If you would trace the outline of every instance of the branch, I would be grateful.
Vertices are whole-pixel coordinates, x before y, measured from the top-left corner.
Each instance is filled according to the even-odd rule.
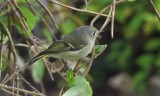
[[[109,17],[106,18],[106,20],[100,29],[100,32],[104,31],[103,30],[109,22],[110,21],[110,17],[112,12],[112,6],[111,6],[109,14]]]
[[[8,89],[12,89],[22,92],[29,94],[33,95],[31,96],[36,96],[34,95],[39,96],[46,96],[40,93],[37,93],[33,91],[30,91],[22,89],[9,86],[1,84],[0,83],[0,88]]]
[[[152,0],[149,0],[151,5],[152,5],[152,9],[153,7],[155,14],[156,12],[157,17],[159,20],[160,22],[160,15],[157,9]]]
[[[58,2],[57,1],[49,0],[49,2],[56,4],[61,6],[75,11],[87,13],[96,15],[99,14],[99,13],[87,10],[80,9],[66,5]],[[106,17],[109,15],[103,14],[100,15]]]
[[[112,13],[111,20],[112,18],[111,23],[111,38],[113,38],[114,34],[113,36],[114,32],[114,23],[115,11],[116,4],[116,0],[113,0],[112,3]]]
[[[32,5],[29,1],[30,0],[24,0],[29,4],[30,8],[34,11],[33,12],[37,14],[45,24],[46,25],[53,36],[54,41],[57,41],[57,39],[54,33],[51,28],[43,17],[34,9]],[[54,20],[55,19],[51,20],[54,21]],[[55,23],[55,25],[56,25],[56,24]]]
[[[36,0],[46,11],[48,13],[56,27],[58,30],[58,25],[56,24],[52,14],[50,12],[39,0]]]

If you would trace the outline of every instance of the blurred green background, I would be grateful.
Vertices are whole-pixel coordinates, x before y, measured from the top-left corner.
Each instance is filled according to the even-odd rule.
[[[93,88],[94,96],[160,96],[160,85],[156,80],[160,81],[160,22],[157,17],[149,1],[150,0],[128,0],[117,5],[116,7],[114,29],[114,37],[112,40],[111,37],[110,29],[111,24],[109,23],[102,34],[102,38],[96,41],[97,44],[106,44],[108,45],[106,49],[99,57],[95,59],[92,67],[91,68],[89,80]],[[58,39],[63,35],[71,31],[75,28],[79,26],[85,25],[89,25],[91,21],[95,15],[74,11],[46,1],[47,0],[41,0],[50,11],[55,19],[56,23],[60,28],[57,30],[45,10],[33,0],[30,0],[35,9],[47,22],[52,29],[54,33]],[[40,38],[41,44],[48,43],[44,46],[49,46],[54,41],[53,36],[39,16],[33,12],[25,0],[16,0],[19,6],[19,7],[26,19],[30,34],[33,37]],[[42,66],[38,68],[39,64],[35,67],[41,72],[38,76],[38,81],[43,79],[44,85],[48,93],[46,94],[55,94],[59,89],[62,82],[61,78],[57,74],[55,78],[56,83],[51,81],[46,70],[45,69],[43,63]],[[28,36],[24,30],[16,20],[15,23],[12,24],[15,31],[12,36],[15,44],[18,43],[26,43]],[[112,0],[90,0],[87,6],[87,10],[98,12],[106,6],[111,4]],[[60,0],[61,3],[78,8],[82,9],[86,7],[85,0]],[[28,49],[24,49],[23,47],[16,47],[18,54],[24,59],[25,63],[31,56],[28,55]],[[103,24],[106,18],[107,17],[101,17],[95,22],[94,26],[99,29]],[[8,23],[6,14],[1,14],[0,16],[0,20],[7,25]],[[160,0],[153,0],[154,4],[160,13]],[[4,57],[3,68],[5,70],[6,63]],[[28,72],[25,77],[30,79],[30,75]],[[1,13],[7,9],[0,9]],[[0,3],[4,3],[1,0]],[[34,82],[31,80],[32,84]],[[48,82],[47,84],[44,82]],[[159,90],[155,92],[155,90]]]

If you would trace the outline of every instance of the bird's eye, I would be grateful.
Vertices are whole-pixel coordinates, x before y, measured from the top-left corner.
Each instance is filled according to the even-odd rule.
[[[93,33],[92,31],[92,35],[96,36],[94,35],[96,35],[96,31],[94,31]]]

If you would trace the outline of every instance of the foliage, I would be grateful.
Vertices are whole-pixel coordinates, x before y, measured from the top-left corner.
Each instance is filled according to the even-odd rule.
[[[160,24],[158,19],[149,2],[149,1],[144,2],[144,0],[127,0],[117,5],[116,6],[115,20],[114,29],[114,39],[110,39],[110,26],[107,26],[102,34],[102,39],[96,41],[99,43],[107,43],[107,49],[105,45],[100,45],[96,46],[96,50],[100,53],[106,48],[105,52],[96,59],[91,71],[91,76],[93,76],[95,82],[93,82],[93,90],[99,89],[101,84],[106,89],[105,85],[108,79],[114,75],[125,71],[126,73],[130,74],[132,78],[132,82],[134,86],[135,90],[141,93],[147,91],[147,84],[150,77],[157,74],[159,77],[160,59]],[[71,32],[76,27],[84,25],[88,25],[95,15],[91,15],[86,13],[74,11],[70,9],[53,4],[43,2],[52,14],[55,19],[57,26],[58,24],[59,29],[56,28],[55,25],[50,18],[48,13],[44,9],[44,8],[37,3],[36,0],[29,0],[32,6],[35,10],[35,12],[25,0],[16,0],[18,7],[13,6],[17,10],[15,14],[11,6],[7,7],[3,3],[3,1],[0,1],[0,15],[0,22],[3,22],[8,28],[11,33],[11,36],[15,45],[16,52],[16,56],[19,56],[23,62],[28,61],[28,59],[32,57],[38,53],[34,51],[37,49],[32,47],[36,43],[38,49],[44,49],[48,46],[54,42],[54,38],[53,33],[59,39],[64,34]],[[69,88],[64,94],[64,96],[70,96],[76,91],[81,93],[82,89],[86,89],[87,90],[84,96],[87,94],[91,96],[92,92],[89,82],[85,78],[75,74],[70,70],[67,74],[66,78],[67,84]],[[102,9],[107,5],[111,4],[112,0],[91,0],[86,7],[85,0],[80,1],[76,0],[61,0],[61,2],[67,5],[76,7],[81,9],[86,8],[91,11],[98,12]],[[3,40],[3,45],[5,50],[2,59],[2,72],[6,72],[9,64],[14,64],[14,59],[13,50],[10,45],[10,41],[7,35],[5,33]],[[41,61],[37,61],[31,68],[31,74],[33,79],[37,84],[42,83],[44,78],[47,73],[45,67]],[[101,16],[98,21],[94,24],[97,29],[102,25],[106,18]],[[160,13],[160,4],[159,0],[153,0],[156,7]],[[56,78],[57,82],[56,87],[62,82],[62,79]],[[51,31],[43,21],[42,18],[46,20],[47,24],[51,29]],[[17,46],[18,43],[27,45],[27,47],[21,46]],[[0,33],[2,36],[2,29],[0,26]],[[8,15],[6,12],[11,13]],[[107,11],[104,13],[108,13],[108,9]],[[22,64],[17,61],[18,64]]]
[[[83,77],[78,75],[74,76],[73,71],[71,70],[69,70],[66,77],[67,83],[67,84],[69,87],[69,89],[61,96],[92,96],[93,93],[90,85],[88,81]]]

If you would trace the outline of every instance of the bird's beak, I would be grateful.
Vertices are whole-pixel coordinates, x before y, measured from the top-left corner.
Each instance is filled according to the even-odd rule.
[[[102,32],[98,31],[97,30],[96,35],[100,40],[102,36],[99,34]]]

